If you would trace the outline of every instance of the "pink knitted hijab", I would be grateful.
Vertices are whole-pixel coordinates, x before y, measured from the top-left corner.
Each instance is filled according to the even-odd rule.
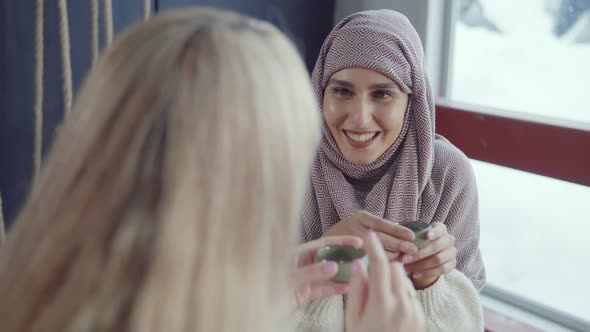
[[[313,165],[311,177],[312,187],[306,198],[303,220],[303,239],[307,241],[321,237],[323,233],[336,223],[360,210],[367,210],[373,214],[395,222],[414,220],[429,223],[436,221],[444,222],[457,238],[458,256],[458,268],[466,273],[480,289],[485,278],[478,247],[479,231],[475,182],[465,157],[458,150],[442,137],[435,135],[435,109],[430,85],[425,71],[423,50],[419,36],[406,17],[399,13],[389,10],[360,12],[350,15],[337,24],[324,42],[314,69],[312,80],[320,106],[323,100],[324,90],[331,76],[342,69],[354,67],[368,68],[384,75],[396,82],[403,91],[410,94],[410,100],[402,132],[394,144],[371,165],[356,165],[346,161],[324,121],[323,135],[318,154]],[[447,169],[453,173],[464,172],[449,178]],[[442,155],[435,154],[435,146],[441,150]],[[461,159],[457,165],[452,165],[457,158]],[[457,179],[465,183],[457,184]]]

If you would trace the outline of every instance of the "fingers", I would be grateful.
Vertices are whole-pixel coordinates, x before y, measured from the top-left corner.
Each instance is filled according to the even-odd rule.
[[[415,255],[406,255],[402,258],[402,262],[406,263],[405,267],[407,272],[413,272],[414,286],[421,289],[427,287],[435,282],[441,276],[449,272],[455,268],[457,251],[454,246],[455,242],[455,238],[447,232],[446,228],[443,224],[437,223],[434,225],[435,235],[430,235],[430,237],[439,236],[441,231],[443,235],[432,241],[425,247],[421,249]]]
[[[399,261],[399,257],[400,258],[402,254],[398,252],[396,252],[386,251],[386,255],[389,262]]]
[[[341,236],[328,236],[320,238],[316,240],[310,241],[297,246],[296,251],[314,251],[322,247],[327,246],[345,246],[343,245],[352,246],[358,248],[362,247],[363,241],[360,237],[354,236],[345,235]]]
[[[345,293],[348,289],[348,284],[344,283],[337,283],[330,280],[338,271],[338,266],[336,262],[327,261],[309,265],[298,268],[292,272],[290,277],[295,294],[296,303],[300,304],[326,297]]]
[[[376,233],[383,246],[389,252],[400,252],[404,253],[413,254],[419,252],[416,246],[413,242],[401,240],[397,238],[384,233]]]
[[[431,241],[433,241],[441,237],[446,233],[448,233],[446,225],[442,223],[438,222],[433,222],[435,223],[431,223],[431,225],[432,229],[426,234],[426,238]]]
[[[439,277],[448,273],[453,270],[456,266],[456,259],[452,259],[436,267],[426,270],[419,272],[414,273],[413,276],[414,279],[421,279],[434,278]]]
[[[390,269],[388,260],[382,245],[376,233],[372,231],[369,231],[365,245],[369,261],[369,265],[370,269],[369,274],[369,298],[371,303],[378,303],[382,304],[390,299],[391,289]]]
[[[296,266],[301,266],[313,263],[315,256],[317,250],[322,247],[329,246],[338,246],[343,245],[352,246],[360,249],[363,245],[363,241],[360,237],[354,236],[347,236],[329,236],[323,237],[319,239],[311,241],[298,245],[295,250]]]
[[[421,326],[423,319],[423,310],[419,300],[418,295],[405,271],[400,263],[391,264],[392,283],[392,287],[396,301],[397,308],[396,312],[399,318],[406,321],[405,329],[413,331],[424,331]]]
[[[407,279],[406,273],[401,263],[395,262],[390,264],[391,274],[391,284],[392,290],[395,296],[401,296],[406,294],[407,283],[408,277]]]
[[[317,263],[300,267],[291,273],[291,279],[295,288],[305,287],[314,283],[326,281],[330,280],[338,271],[338,266],[336,262],[330,261],[326,261]]]
[[[352,326],[352,323],[360,320],[363,314],[367,299],[367,273],[362,266],[360,262],[357,260],[353,262],[355,271],[351,279],[349,287],[345,316],[345,326]]]
[[[456,258],[457,251],[455,247],[449,247],[429,257],[423,259],[419,261],[414,262],[405,266],[408,272],[419,272],[437,267],[447,262]]]
[[[398,313],[401,317],[405,317],[409,325],[407,325],[408,330],[415,331],[424,331],[423,323],[424,319],[423,309],[418,297],[418,294],[411,281],[407,276],[402,264],[391,264],[392,278],[392,286],[395,298],[398,299],[397,306],[398,304]]]
[[[419,261],[425,258],[433,255],[446,249],[454,246],[455,242],[455,237],[447,233],[445,233],[442,237],[435,239],[437,240],[432,241],[426,246],[419,250],[416,253],[403,258],[403,263],[409,263]]]
[[[394,223],[390,221],[376,216],[369,213],[365,211],[362,211],[361,222],[364,226],[377,232],[385,233],[398,238],[402,240],[411,241],[414,239],[414,234],[411,230],[407,228]]]

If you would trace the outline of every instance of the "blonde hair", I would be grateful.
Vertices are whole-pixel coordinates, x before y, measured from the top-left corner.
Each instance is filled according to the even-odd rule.
[[[56,142],[40,178],[8,237],[0,257],[0,323],[5,331],[276,331],[286,313],[288,256],[295,241],[303,193],[319,134],[319,117],[305,67],[290,42],[270,24],[219,10],[184,8],[156,16],[125,31],[93,67]]]

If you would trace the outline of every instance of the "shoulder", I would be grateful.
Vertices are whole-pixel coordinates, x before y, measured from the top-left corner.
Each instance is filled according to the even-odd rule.
[[[435,185],[442,186],[459,186],[463,187],[473,185],[475,184],[475,176],[470,162],[466,155],[443,136],[437,135],[434,144],[434,160],[432,172],[432,179]]]

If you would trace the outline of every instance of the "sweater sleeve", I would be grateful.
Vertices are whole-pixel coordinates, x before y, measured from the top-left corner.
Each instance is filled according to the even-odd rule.
[[[480,232],[478,194],[475,175],[468,159],[460,150],[441,137],[436,142],[436,155],[433,176],[433,185],[427,188],[427,196],[438,196],[437,208],[434,216],[430,217],[432,221],[439,221],[444,222],[450,232],[456,239],[455,245],[457,249],[457,270],[465,274],[478,291],[482,289],[486,280],[486,274],[479,246]]]
[[[468,278],[462,273],[456,270],[454,270],[449,273],[439,278],[437,282],[429,288],[418,291],[418,296],[423,308],[426,321],[426,331],[484,331],[483,314],[478,292]]]
[[[424,311],[426,331],[430,332],[441,331],[484,331],[483,315],[478,292],[467,277],[456,269],[439,278],[437,282],[429,288],[418,291],[418,298]],[[291,320],[296,332],[344,332],[344,308],[342,296],[333,296],[303,305],[296,309]]]
[[[343,297],[338,295],[317,300],[298,307],[292,316],[291,324],[295,327],[294,331],[299,332],[340,332],[344,331],[344,310]]]

